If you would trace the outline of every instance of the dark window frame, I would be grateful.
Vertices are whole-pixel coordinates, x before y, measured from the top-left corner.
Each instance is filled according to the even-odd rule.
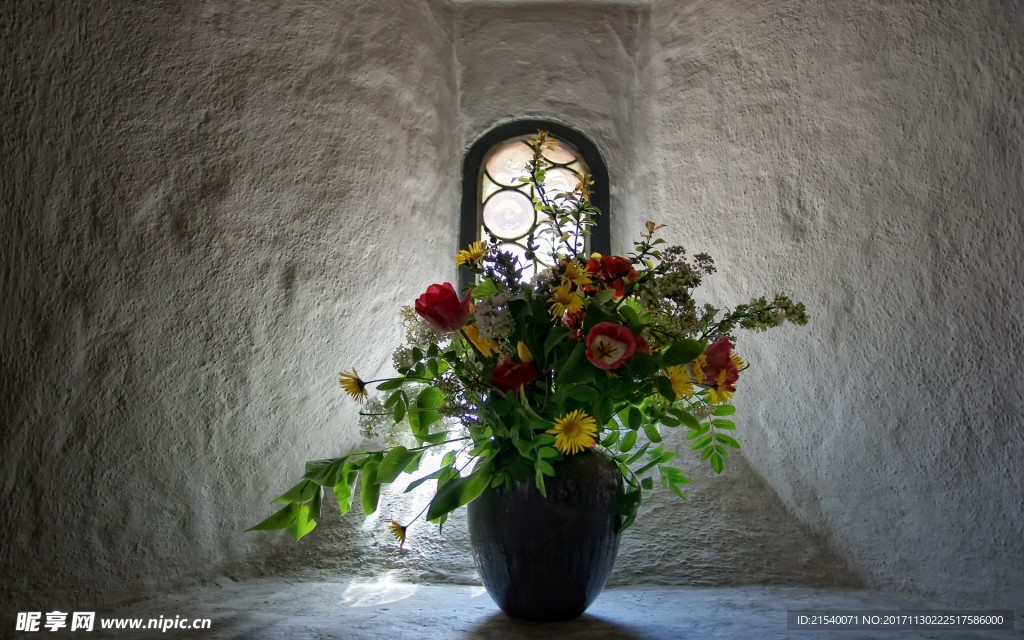
[[[601,211],[590,234],[590,250],[606,255],[611,254],[610,227],[610,190],[607,165],[596,145],[584,134],[566,125],[551,121],[538,119],[512,121],[498,125],[484,134],[471,145],[464,158],[461,212],[458,251],[478,239],[479,221],[479,187],[481,166],[485,157],[496,145],[516,137],[534,134],[539,130],[544,130],[573,146],[587,165],[594,180],[590,201]],[[464,267],[459,267],[460,288],[469,287],[473,275]]]

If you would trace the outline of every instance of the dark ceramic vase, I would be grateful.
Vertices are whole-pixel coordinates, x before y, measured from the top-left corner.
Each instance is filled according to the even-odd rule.
[[[547,499],[537,489],[532,478],[516,484],[511,490],[504,488],[488,489],[468,505],[468,522],[475,563],[482,581],[490,596],[508,616],[525,620],[549,622],[571,620],[582,614],[602,590],[612,569],[619,545],[617,500],[622,490],[621,475],[610,456],[591,449],[579,454],[567,456],[555,466],[556,477],[545,479]]]

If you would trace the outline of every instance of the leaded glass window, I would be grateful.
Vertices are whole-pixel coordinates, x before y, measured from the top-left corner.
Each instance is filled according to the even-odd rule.
[[[535,138],[538,130],[549,131],[548,139],[556,142],[554,147],[545,151],[544,156],[551,165],[546,172],[543,189],[549,198],[562,191],[572,191],[585,172],[595,179],[590,201],[602,212],[588,238],[576,237],[577,246],[581,251],[608,253],[610,242],[608,236],[608,175],[603,160],[592,142],[574,129],[552,122],[531,120],[510,122],[496,128],[482,137],[469,150],[465,159],[460,249],[477,240],[496,239],[503,249],[518,257],[524,267],[523,276],[528,279],[551,263],[551,245],[547,239],[539,238],[535,261],[528,260],[526,256],[531,238],[536,238],[540,219],[532,206],[533,185],[520,179],[528,176],[527,164],[533,158],[533,150],[526,141]],[[462,286],[468,285],[471,275],[464,270],[460,275]]]
[[[523,275],[526,279],[552,263],[550,242],[544,238],[536,238],[535,234],[539,220],[532,203],[535,187],[522,179],[528,177],[527,165],[533,157],[533,150],[527,143],[528,136],[520,136],[495,146],[485,158],[479,174],[480,238],[492,237],[500,242],[500,248],[517,256],[525,267]],[[550,198],[561,192],[571,192],[579,182],[582,175],[590,171],[575,148],[554,136],[549,136],[555,144],[544,152],[544,158],[552,164],[546,171],[543,186],[546,196]],[[578,250],[586,250],[586,242],[581,234],[574,233],[569,242],[575,242]],[[537,240],[537,249],[534,260],[529,260],[526,255],[531,240]]]

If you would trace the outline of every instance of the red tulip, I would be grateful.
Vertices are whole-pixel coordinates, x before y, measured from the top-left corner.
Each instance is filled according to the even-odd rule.
[[[464,298],[460,300],[453,286],[449,282],[442,285],[432,284],[415,302],[415,311],[440,332],[451,332],[459,330],[464,326],[470,315],[471,294],[467,292]]]
[[[626,327],[610,322],[602,322],[593,326],[588,333],[586,343],[587,347],[585,353],[589,361],[596,367],[607,370],[619,368],[636,350],[636,340],[634,334]]]
[[[537,370],[533,362],[523,363],[517,363],[510,359],[498,362],[490,377],[489,382],[496,389],[506,393],[517,390],[521,387],[537,378]]]

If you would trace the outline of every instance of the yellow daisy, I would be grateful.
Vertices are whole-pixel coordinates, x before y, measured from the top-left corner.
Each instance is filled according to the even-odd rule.
[[[567,312],[573,313],[580,310],[583,306],[583,301],[581,296],[572,290],[570,284],[565,282],[554,288],[550,298],[549,298],[551,314],[556,317],[561,317]]]
[[[688,365],[689,370],[692,375],[692,379],[700,383],[704,381],[705,377],[704,368],[707,363],[707,356],[703,354],[696,358],[693,362]]]
[[[456,263],[460,265],[467,264],[476,264],[480,262],[486,253],[485,245],[483,241],[479,241],[469,244],[467,248],[459,251],[455,257]]]
[[[589,273],[582,269],[578,262],[574,261],[568,261],[564,263],[564,270],[561,276],[561,282],[563,285],[567,283],[573,284],[577,287],[581,287],[590,285],[592,281]]]
[[[347,373],[343,372],[339,374],[340,378],[339,382],[347,394],[357,401],[361,402],[368,397],[367,383],[361,379],[354,368],[351,373]]]
[[[693,396],[694,392],[694,387],[686,367],[682,366],[673,366],[665,369],[665,375],[669,378],[673,390],[677,397]]]
[[[733,349],[730,353],[730,359],[738,371],[742,371],[747,366],[745,362],[739,354]]]
[[[596,419],[581,410],[575,410],[566,415],[556,419],[553,428],[546,432],[556,436],[554,445],[557,450],[566,455],[579,453],[594,445],[597,432]]]
[[[400,543],[400,550],[403,546],[407,536],[407,526],[403,526],[393,520],[389,523],[388,527],[390,531]]]

